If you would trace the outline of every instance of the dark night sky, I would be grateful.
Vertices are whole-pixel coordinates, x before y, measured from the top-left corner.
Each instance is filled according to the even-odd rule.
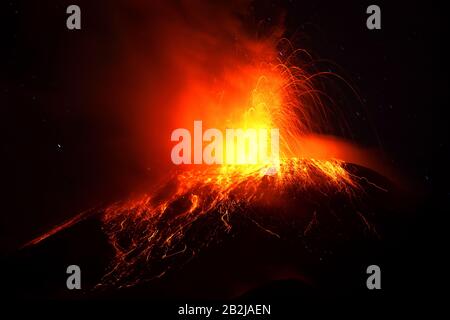
[[[120,58],[116,30],[111,23],[118,7],[114,1],[75,1],[82,9],[82,31],[68,31],[65,26],[65,8],[74,1],[9,1],[3,5],[6,18],[2,18],[2,63],[0,74],[1,146],[3,193],[0,233],[1,251],[9,251],[57,223],[84,209],[122,197],[145,179],[152,179],[153,175],[134,153],[132,137],[117,119],[96,113],[100,101],[92,98],[95,87],[109,76],[100,72],[113,66],[115,60]],[[286,36],[318,57],[331,60],[340,67],[333,70],[342,75],[354,85],[362,98],[366,112],[347,112],[356,141],[364,145],[380,147],[391,165],[401,173],[420,196],[426,198],[431,192],[432,117],[433,95],[432,79],[434,54],[429,23],[432,11],[422,2],[377,2],[382,10],[382,30],[370,31],[365,26],[365,8],[373,1],[319,1],[262,1],[255,5],[254,19],[270,25],[279,12],[286,12]],[[417,211],[410,219],[411,231],[425,212]],[[100,102],[104,111],[113,98]],[[149,45],[157,55],[158,44]]]

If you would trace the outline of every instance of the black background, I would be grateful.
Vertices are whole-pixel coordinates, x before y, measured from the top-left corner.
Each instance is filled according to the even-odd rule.
[[[152,179],[145,166],[128,155],[127,143],[111,145],[111,141],[131,139],[119,124],[85,112],[90,108],[96,108],[95,101],[90,100],[92,87],[103,78],[96,73],[96,64],[108,62],[114,54],[115,36],[109,26],[109,17],[117,8],[115,1],[76,1],[82,9],[82,31],[68,31],[65,26],[65,9],[72,1],[20,1],[3,3],[2,16],[2,62],[0,78],[2,183],[4,187],[1,211],[1,249],[5,256],[14,255],[22,244],[83,209],[119,198],[127,194],[142,176]],[[253,19],[269,26],[282,11],[286,13],[286,36],[320,57],[330,59],[340,66],[336,70],[357,87],[367,113],[350,114],[353,132],[360,144],[380,147],[392,166],[401,173],[419,198],[403,220],[397,237],[389,245],[383,261],[391,268],[386,279],[395,283],[388,284],[395,296],[404,293],[410,295],[420,294],[421,270],[425,264],[424,223],[432,213],[426,210],[432,187],[432,109],[437,104],[433,76],[437,71],[432,64],[438,58],[433,40],[440,27],[438,16],[430,5],[422,2],[377,2],[382,12],[382,30],[366,29],[366,8],[372,1],[258,1],[253,4]],[[89,45],[91,37],[104,40],[94,46]],[[445,148],[446,142],[441,142],[439,148]],[[34,290],[23,285],[24,290]]]

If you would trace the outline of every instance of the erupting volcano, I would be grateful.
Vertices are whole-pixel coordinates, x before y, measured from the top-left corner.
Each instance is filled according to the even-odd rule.
[[[315,194],[317,199],[339,196],[351,204],[358,199],[366,186],[383,189],[357,174],[354,164],[377,170],[382,168],[356,146],[329,135],[335,123],[342,127],[347,126],[340,114],[339,108],[322,85],[323,81],[347,83],[335,73],[316,70],[313,59],[305,49],[294,50],[288,40],[279,37],[280,32],[267,38],[252,41],[240,34],[233,50],[227,48],[211,72],[207,70],[214,55],[202,55],[202,45],[197,45],[193,60],[185,60],[196,43],[205,44],[209,47],[220,48],[221,40],[197,36],[189,49],[182,49],[174,64],[181,64],[185,80],[176,95],[176,100],[170,108],[173,115],[172,128],[191,128],[195,120],[202,120],[204,128],[216,128],[224,133],[229,128],[279,130],[279,156],[276,161],[254,161],[250,164],[228,162],[208,164],[172,164],[171,169],[143,195],[98,209],[88,210],[27,244],[34,245],[51,235],[91,215],[99,214],[104,230],[114,251],[114,257],[109,269],[97,286],[127,286],[158,277],[194,258],[202,248],[233,233],[240,216],[247,219],[263,232],[280,239],[285,236],[276,221],[285,219],[284,214],[302,221],[310,221],[301,214],[311,206]],[[254,153],[265,146],[270,149],[270,134],[260,136],[256,147],[249,139],[244,147],[233,150],[236,157],[259,159]],[[165,146],[171,142],[170,135],[160,135],[152,141]],[[355,209],[357,219],[370,229],[370,221]],[[313,222],[304,222],[298,234],[306,234]],[[303,209],[292,215],[292,203]],[[220,147],[225,159],[231,149]],[[153,155],[161,158],[170,159],[170,153]],[[208,147],[208,142],[200,141],[201,149]],[[147,119],[151,123],[157,123],[159,119]],[[188,141],[189,147],[197,142]],[[313,207],[309,215],[316,214]]]

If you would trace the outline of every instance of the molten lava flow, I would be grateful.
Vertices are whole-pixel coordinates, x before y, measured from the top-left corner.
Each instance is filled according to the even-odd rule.
[[[151,193],[137,200],[114,204],[105,210],[103,220],[106,232],[115,250],[115,261],[111,270],[103,279],[103,284],[131,285],[142,279],[140,268],[144,267],[147,276],[151,275],[158,277],[164,274],[174,261],[192,258],[199,250],[221,234],[230,232],[233,227],[230,221],[233,215],[246,215],[248,209],[256,205],[264,206],[274,209],[282,205],[281,201],[288,201],[290,192],[316,188],[325,193],[330,191],[344,193],[351,197],[358,187],[339,161],[325,161],[292,158],[283,160],[276,174],[269,176],[262,172],[260,166],[226,166],[187,170],[171,176]],[[276,233],[254,221],[262,230],[280,238]],[[201,225],[202,230],[194,231]]]

